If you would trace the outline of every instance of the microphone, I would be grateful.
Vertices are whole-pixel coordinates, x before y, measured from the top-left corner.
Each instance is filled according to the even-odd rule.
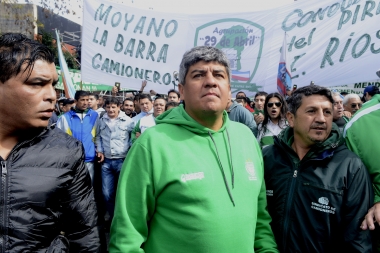
[[[174,79],[177,81],[179,81],[178,77],[179,75],[178,71],[174,71],[173,74]]]
[[[376,73],[379,78],[380,78],[380,68]]]

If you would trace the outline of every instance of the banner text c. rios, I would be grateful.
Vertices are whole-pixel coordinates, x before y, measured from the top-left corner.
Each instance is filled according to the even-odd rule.
[[[282,29],[287,32],[308,26],[317,26],[316,23],[326,22],[330,19],[335,18],[337,27],[337,35],[330,38],[327,46],[324,50],[324,53],[320,52],[321,57],[319,69],[325,69],[328,65],[331,66],[338,62],[344,62],[347,55],[350,55],[352,59],[356,59],[367,53],[376,54],[380,54],[380,30],[376,31],[372,34],[366,33],[360,35],[361,29],[356,24],[371,19],[375,19],[380,13],[380,1],[370,1],[361,2],[361,0],[340,0],[328,6],[311,11],[305,12],[301,9],[296,9],[290,12],[285,18],[282,23]],[[296,40],[296,36],[293,36],[288,48],[288,52],[292,51],[293,45],[296,50],[301,51],[293,57],[290,69],[292,73],[293,79],[300,77],[300,73],[305,76],[306,71],[301,71],[295,67],[296,63],[302,58],[306,58],[307,50],[303,48],[311,45],[312,39],[316,31],[317,27],[311,27],[308,37],[303,37]],[[348,33],[341,30],[343,26],[348,26],[352,30]],[[324,41],[319,41],[318,45],[324,43]],[[325,33],[321,29],[320,33]]]

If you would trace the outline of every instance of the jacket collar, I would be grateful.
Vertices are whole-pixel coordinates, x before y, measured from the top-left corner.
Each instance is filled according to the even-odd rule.
[[[122,111],[119,111],[119,115],[115,118],[118,120],[126,121],[124,120],[126,120],[128,116]],[[102,118],[102,119],[111,120],[108,115],[109,114],[105,113]]]
[[[332,128],[329,136],[324,142],[313,145],[303,159],[321,160],[332,157],[337,148],[344,144],[344,140],[341,134],[339,129],[336,124],[332,124]],[[293,128],[287,127],[276,137],[274,137],[275,141],[275,145],[277,145],[286,150],[291,154],[297,155],[291,146],[294,140],[294,133]]]
[[[92,108],[86,110],[82,112],[80,112],[76,110],[73,108],[68,112],[72,115],[71,116],[77,115],[75,114],[79,113],[83,113],[86,117],[87,115],[91,116],[95,111],[91,109]]]

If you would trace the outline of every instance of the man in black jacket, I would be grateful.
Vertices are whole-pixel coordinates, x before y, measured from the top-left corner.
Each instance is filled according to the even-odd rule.
[[[280,252],[371,252],[372,248],[370,235],[368,231],[361,231],[360,225],[368,209],[372,206],[373,196],[371,182],[366,169],[360,159],[345,146],[338,127],[333,122],[333,99],[329,90],[318,86],[308,86],[296,90],[289,99],[287,118],[290,127],[284,130],[275,140],[275,144],[263,149],[268,206],[269,212],[273,219],[271,224]]]
[[[52,53],[47,47],[20,34],[5,34],[0,37],[0,158],[1,168],[0,201],[0,252],[59,252],[54,250],[65,248],[70,248],[70,252],[98,252],[100,247],[97,223],[97,215],[90,178],[84,163],[84,157],[83,148],[80,142],[48,124],[53,112],[56,98],[54,87],[58,80]]]

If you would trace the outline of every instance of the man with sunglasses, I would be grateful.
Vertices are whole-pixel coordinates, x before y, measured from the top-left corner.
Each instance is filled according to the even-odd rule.
[[[360,231],[361,222],[373,200],[373,192],[368,172],[358,156],[347,149],[337,126],[333,122],[333,100],[330,90],[315,85],[298,88],[288,99],[288,106],[287,119],[290,126],[283,130],[274,140],[274,144],[263,149],[268,210],[272,218],[271,224],[280,252],[371,252],[372,245],[369,231]]]
[[[345,96],[343,100],[343,106],[345,111],[347,111],[353,115],[361,108],[363,103],[360,98],[357,94],[349,94]]]

